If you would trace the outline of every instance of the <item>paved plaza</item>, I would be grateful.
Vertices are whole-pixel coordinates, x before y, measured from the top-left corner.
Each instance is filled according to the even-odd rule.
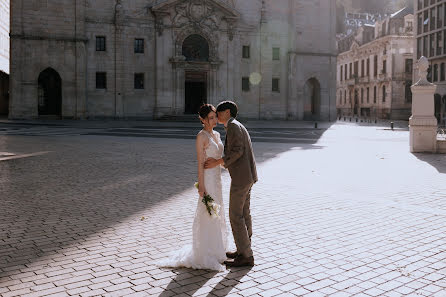
[[[320,124],[318,130],[312,127],[313,123],[283,123],[259,122],[246,124],[253,137],[260,181],[253,188],[251,201],[254,234],[252,240],[256,265],[250,269],[240,268],[219,272],[185,269],[158,268],[154,263],[191,241],[193,216],[198,198],[193,184],[196,180],[195,143],[193,137],[200,128],[196,123],[122,122],[91,122],[45,125],[0,122],[0,296],[300,296],[446,296],[446,155],[413,154],[409,152],[409,133],[402,123],[394,132],[383,125],[347,123]],[[227,214],[230,175],[223,173],[224,200]]]

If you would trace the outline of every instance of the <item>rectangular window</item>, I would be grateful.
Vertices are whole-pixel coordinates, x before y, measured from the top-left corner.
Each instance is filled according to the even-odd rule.
[[[438,81],[438,64],[434,64],[433,71],[433,81],[436,82]]]
[[[387,65],[386,60],[383,60],[382,65],[382,73],[385,74],[386,74],[387,70],[387,66],[386,68]]]
[[[280,92],[279,85],[279,78],[273,78],[272,81],[272,92]]]
[[[366,99],[367,101],[365,102],[369,103],[369,99],[371,99],[369,97],[370,93],[369,95],[370,91],[369,93],[369,87],[367,87],[366,94]]]
[[[347,80],[348,78],[348,73],[347,64],[345,64],[344,69],[344,80]]]
[[[242,91],[248,92],[249,90],[250,92],[250,86],[249,77],[242,77]]]
[[[134,76],[134,88],[137,89],[144,89],[144,73],[135,73]]]
[[[412,101],[412,94],[411,89],[412,81],[406,81],[405,86],[405,100],[407,103],[411,103]]]
[[[382,102],[386,102],[386,88],[384,85],[382,88]]]
[[[422,34],[423,17],[422,13],[420,13],[418,14],[417,25],[417,32],[418,36],[420,34]]]
[[[424,11],[423,20],[423,32],[426,33],[429,31],[429,11],[427,10]]]
[[[442,14],[443,10],[443,6],[441,5],[440,4],[437,8],[437,28],[440,29],[443,25],[443,16]]]
[[[144,53],[144,39],[135,39],[134,44],[134,53]]]
[[[405,62],[405,72],[409,74],[412,74],[413,70],[413,59],[406,59]]]
[[[242,49],[242,57],[246,59],[249,59],[250,57],[250,46],[243,46]]]
[[[361,60],[361,77],[364,77],[365,73],[365,65],[364,60]]]
[[[434,56],[435,46],[435,34],[430,34],[430,49],[429,53],[430,57],[433,57]]]
[[[435,30],[436,24],[436,11],[435,7],[430,9],[431,13],[430,20],[430,30]]]
[[[442,32],[440,31],[441,32],[437,32],[437,44],[436,55],[439,56],[437,55],[442,55]]]
[[[358,66],[359,68],[359,63],[360,62],[356,61],[354,63],[354,73],[355,77],[358,77],[359,71]]]
[[[272,59],[275,60],[280,60],[280,48],[273,48],[273,55]]]
[[[440,66],[440,79],[441,81],[445,81],[446,77],[445,76],[445,63],[441,63]]]
[[[428,41],[428,37],[427,35],[423,37],[423,56],[428,57],[428,51],[429,45]]]
[[[346,91],[344,91],[344,104],[348,103],[347,102],[346,98],[347,96],[346,95]]]
[[[366,67],[366,76],[369,77],[370,75],[370,58],[367,58]]]
[[[374,76],[375,78],[378,74],[378,57],[376,54],[374,57]]]
[[[341,65],[340,68],[340,81],[342,81],[343,77],[343,65]]]
[[[104,72],[96,72],[96,89],[106,89],[107,87],[107,80],[106,73]]]
[[[377,103],[377,88],[378,87],[374,86],[374,98],[373,103]]]
[[[96,39],[96,51],[106,51],[106,37],[102,36],[97,36]]]
[[[422,40],[423,39],[419,38],[417,40],[417,59],[420,59],[422,51]]]
[[[364,90],[365,89],[361,88],[361,103],[364,103]]]
[[[443,47],[443,53],[441,54],[445,53],[446,55],[446,30],[444,30],[443,33],[444,38],[443,39],[443,44],[442,49]],[[446,5],[445,6],[446,8]]]

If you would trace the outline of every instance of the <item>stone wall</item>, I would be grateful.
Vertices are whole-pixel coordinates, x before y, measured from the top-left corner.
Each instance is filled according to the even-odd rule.
[[[187,71],[194,70],[205,72],[207,79],[207,99],[209,103],[216,104],[223,99],[233,99],[239,104],[241,117],[268,119],[304,119],[304,102],[309,100],[304,91],[307,82],[317,80],[319,94],[318,99],[317,114],[312,115],[312,119],[335,120],[335,104],[336,47],[335,38],[335,0],[304,0],[230,1],[206,0],[207,5],[198,7],[194,13],[204,13],[211,8],[213,15],[200,17],[201,23],[197,27],[184,9],[178,9],[177,5],[192,5],[192,2],[134,0],[134,1],[79,0],[75,1],[63,1],[56,6],[47,1],[43,6],[34,1],[17,1],[12,3],[12,45],[13,53],[11,69],[13,91],[10,118],[31,118],[39,116],[37,105],[39,73],[49,67],[57,71],[62,80],[62,117],[84,118],[89,117],[156,118],[168,115],[183,115],[185,106],[185,76]],[[182,60],[181,43],[188,34],[201,34],[209,43],[212,54],[208,63],[189,63]],[[251,84],[249,91],[242,91],[242,79],[256,73],[261,74],[260,84]],[[106,89],[96,89],[96,72],[106,72]],[[134,73],[144,73],[144,89],[134,89]],[[99,35],[106,38],[106,51],[96,51],[96,39]],[[144,53],[134,53],[134,42],[136,38],[144,40]],[[250,59],[241,58],[243,45],[250,47]],[[273,60],[273,47],[281,48],[279,60]],[[272,91],[272,78],[279,79],[279,91]]]

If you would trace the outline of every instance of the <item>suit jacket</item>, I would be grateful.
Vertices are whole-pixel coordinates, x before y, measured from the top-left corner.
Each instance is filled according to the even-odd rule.
[[[255,159],[253,152],[251,140],[248,132],[242,124],[235,119],[231,118],[228,122],[226,129],[226,133],[224,149],[224,167],[228,169],[232,180],[232,184],[242,186],[252,184],[258,181]]]

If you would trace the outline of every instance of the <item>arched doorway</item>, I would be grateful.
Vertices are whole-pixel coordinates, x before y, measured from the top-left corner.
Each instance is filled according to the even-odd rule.
[[[62,84],[60,75],[52,68],[48,68],[41,72],[38,78],[38,115],[54,115],[61,116],[62,96]]]
[[[199,111],[199,107],[203,104],[207,102],[207,75],[206,71],[195,70],[191,71],[185,70],[185,114],[195,114]],[[182,53],[186,60],[188,62],[192,64],[201,64],[209,62],[209,45],[206,39],[197,34],[192,34],[185,39],[182,45]]]
[[[304,90],[304,120],[315,120],[319,119],[320,115],[321,95],[320,94],[320,85],[317,79],[311,78],[305,83]]]

